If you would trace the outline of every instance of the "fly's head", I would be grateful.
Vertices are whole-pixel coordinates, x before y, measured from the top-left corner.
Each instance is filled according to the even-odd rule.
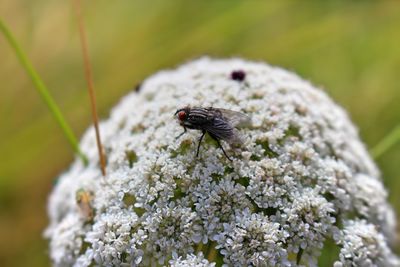
[[[187,121],[190,111],[190,109],[189,107],[185,107],[185,108],[178,109],[175,113],[175,115],[178,121],[181,126],[185,126],[188,122]]]

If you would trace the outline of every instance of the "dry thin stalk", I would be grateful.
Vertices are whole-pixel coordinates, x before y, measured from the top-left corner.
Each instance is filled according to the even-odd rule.
[[[106,174],[106,167],[104,151],[102,146],[101,141],[98,123],[98,118],[96,104],[96,100],[94,90],[94,86],[90,64],[89,55],[87,47],[87,41],[81,11],[81,0],[75,0],[74,3],[75,9],[77,16],[79,27],[81,46],[83,55],[85,71],[85,75],[88,87],[91,102],[92,118],[94,123],[96,135],[96,139],[100,161],[101,170],[104,177]]]

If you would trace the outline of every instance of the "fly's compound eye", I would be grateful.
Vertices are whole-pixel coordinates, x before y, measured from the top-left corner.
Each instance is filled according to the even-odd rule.
[[[186,119],[186,112],[184,111],[180,111],[178,114],[178,118],[181,122],[182,121]]]

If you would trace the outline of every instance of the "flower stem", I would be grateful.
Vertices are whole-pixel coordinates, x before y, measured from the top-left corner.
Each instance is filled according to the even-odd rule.
[[[57,122],[61,128],[65,136],[75,152],[81,159],[86,166],[89,163],[87,158],[80,149],[76,138],[68,124],[64,118],[59,108],[50,94],[48,90],[42,81],[32,65],[20,47],[10,31],[3,22],[0,17],[0,30],[3,34],[8,42],[14,50],[15,53],[23,67],[27,73],[30,77],[36,89],[50,110]]]
[[[399,125],[395,128],[386,136],[376,145],[369,151],[376,160],[378,158],[388,150],[400,140],[400,125]]]

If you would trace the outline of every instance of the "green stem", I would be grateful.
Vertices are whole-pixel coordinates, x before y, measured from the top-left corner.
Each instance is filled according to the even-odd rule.
[[[44,84],[30,62],[29,61],[11,33],[3,22],[0,17],[0,31],[2,32],[6,39],[14,50],[19,60],[34,84],[36,89],[50,110],[63,132],[73,149],[81,159],[86,166],[89,163],[87,158],[80,149],[77,140],[74,135],[71,129],[64,118],[60,110]]]
[[[374,147],[370,150],[370,152],[375,159],[379,158],[379,157],[392,147],[395,144],[400,140],[400,125],[399,125],[395,128]]]

